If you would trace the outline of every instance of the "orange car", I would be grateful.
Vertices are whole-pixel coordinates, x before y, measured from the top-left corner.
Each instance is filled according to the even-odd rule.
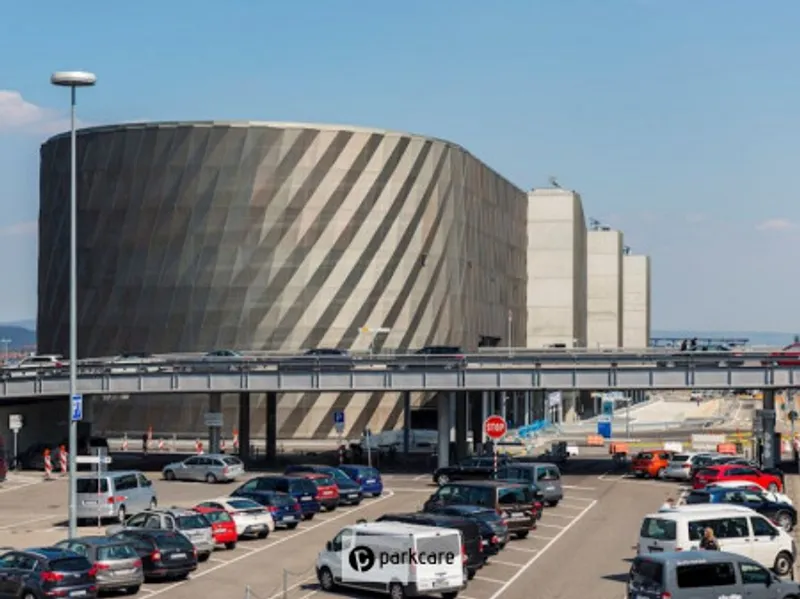
[[[673,455],[672,451],[659,450],[640,451],[632,460],[631,467],[633,474],[638,477],[660,478],[667,467]]]

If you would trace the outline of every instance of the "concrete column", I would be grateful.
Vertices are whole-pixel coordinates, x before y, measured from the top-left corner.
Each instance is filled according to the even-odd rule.
[[[251,459],[250,448],[250,410],[251,406],[250,401],[250,392],[241,392],[239,396],[238,427],[239,457],[245,462]]]
[[[499,403],[499,414],[503,419],[507,419],[507,400],[505,391],[498,394]]]
[[[403,392],[402,396],[403,406],[403,453],[406,459],[409,457],[410,449],[411,416],[411,392]]]
[[[557,421],[559,424],[563,423],[564,417],[564,391],[561,394],[561,399],[557,406]]]
[[[524,425],[526,426],[532,424],[532,392],[526,391],[524,395]]]
[[[455,405],[456,409],[455,418],[455,422],[456,460],[460,460],[468,456],[467,437],[467,419],[468,415],[467,404],[467,392],[452,393],[455,398]]]
[[[439,393],[437,396],[437,415],[438,445],[437,449],[438,457],[438,467],[443,468],[449,466],[450,428],[450,399],[448,393]]]
[[[761,460],[763,468],[774,468],[778,460],[776,453],[775,440],[775,391],[771,389],[763,391],[763,428],[764,434],[761,440]]]
[[[266,455],[268,460],[272,462],[276,459],[277,453],[277,392],[268,392],[266,398]]]
[[[470,418],[470,427],[473,437],[473,449],[475,453],[479,453],[483,437],[483,422],[485,419],[483,416],[483,399],[485,394],[480,392],[471,392],[469,404]]]
[[[456,442],[456,393],[454,392],[447,393],[449,405],[450,440],[452,443]]]
[[[221,427],[215,426],[210,426],[208,429],[208,452],[215,454],[220,453]],[[222,404],[220,393],[212,393],[209,397],[209,413],[222,413],[221,403]]]

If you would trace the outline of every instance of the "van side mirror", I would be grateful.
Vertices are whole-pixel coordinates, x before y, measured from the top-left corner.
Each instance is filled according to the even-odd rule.
[[[153,483],[152,480],[148,479],[146,481],[145,479],[144,486],[147,487],[152,487]]]
[[[326,549],[328,552],[332,552],[333,550],[333,545],[331,541],[328,541],[326,544]]]

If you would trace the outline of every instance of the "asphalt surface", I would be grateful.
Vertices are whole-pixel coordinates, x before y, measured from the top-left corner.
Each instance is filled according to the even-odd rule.
[[[460,596],[467,599],[527,599],[534,588],[537,599],[573,599],[581,596],[596,599],[619,599],[622,594],[642,516],[657,509],[668,495],[676,492],[674,483],[632,480],[610,471],[610,461],[602,457],[577,460],[567,466],[563,479],[566,499],[555,508],[546,508],[538,529],[528,539],[511,541],[505,550],[481,570]],[[219,550],[185,582],[144,585],[140,598],[192,599],[200,593],[209,599],[243,598],[249,585],[251,599],[281,599],[285,577],[289,599],[321,599],[329,597],[365,597],[347,590],[332,595],[318,590],[314,573],[316,554],[343,526],[362,518],[371,519],[389,512],[415,511],[433,490],[429,475],[386,475],[384,496],[366,500],[358,507],[343,507],[302,524],[293,532],[277,530],[263,541],[241,541],[234,551]],[[64,479],[44,483],[36,472],[13,475],[0,488],[0,546],[23,547],[53,543],[66,537],[67,485]],[[160,506],[193,505],[202,500],[228,494],[236,485],[209,485],[202,483],[164,482],[154,475]],[[95,534],[98,529],[84,528],[83,534]]]

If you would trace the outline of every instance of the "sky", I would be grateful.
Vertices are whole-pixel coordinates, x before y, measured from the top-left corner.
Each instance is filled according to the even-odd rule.
[[[547,186],[549,177],[582,194],[586,215],[623,231],[626,246],[652,257],[652,326],[658,329],[800,332],[800,280],[793,267],[800,238],[800,148],[800,80],[798,76],[800,2],[661,0],[406,0],[402,2],[299,0],[183,0],[130,2],[44,0],[4,5],[0,28],[0,136],[0,321],[27,319],[36,315],[38,151],[41,141],[67,127],[68,91],[48,85],[51,71],[84,69],[97,73],[98,86],[78,93],[79,120],[88,125],[141,120],[270,120],[353,124],[414,132],[448,139],[461,145],[523,189]]]

